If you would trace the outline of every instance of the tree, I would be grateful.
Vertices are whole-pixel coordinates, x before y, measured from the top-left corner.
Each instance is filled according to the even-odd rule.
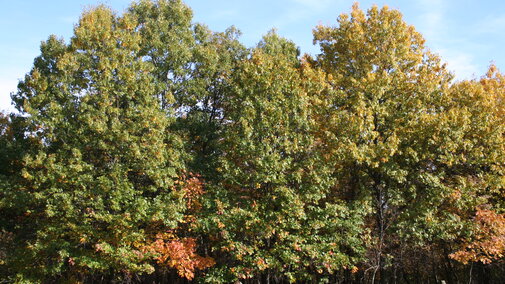
[[[218,164],[220,177],[214,184],[209,184],[209,197],[206,208],[208,212],[201,224],[214,242],[213,246],[218,265],[209,272],[208,281],[234,281],[238,279],[255,279],[267,282],[272,279],[297,281],[322,278],[346,267],[350,270],[358,258],[361,248],[360,230],[361,216],[359,210],[355,210],[338,197],[331,194],[329,186],[328,169],[324,164],[312,131],[313,123],[310,95],[318,90],[318,81],[310,81],[310,70],[299,64],[297,49],[293,43],[271,32],[251,52],[250,57],[242,62],[232,75],[231,90],[227,95],[223,104],[224,125],[220,150],[223,154]]]
[[[192,170],[201,174],[207,178],[216,173],[213,169],[218,155],[216,143],[222,122],[222,105],[223,97],[229,87],[227,79],[233,71],[236,65],[245,55],[245,47],[237,40],[241,33],[236,28],[232,27],[221,33],[209,30],[204,24],[192,24],[192,10],[179,0],[163,0],[159,1],[141,1],[130,6],[129,12],[138,19],[139,31],[143,43],[139,53],[154,66],[153,73],[155,77],[157,89],[157,94],[163,102],[163,108],[174,109],[178,118],[173,130],[185,137],[186,147],[188,155],[184,158]]]
[[[492,111],[479,94],[468,96],[473,91],[460,85],[452,86],[452,76],[438,58],[425,48],[422,36],[403,21],[398,11],[373,7],[366,14],[354,4],[351,15],[340,15],[337,27],[318,26],[314,32],[314,41],[320,44],[322,53],[312,63],[327,74],[328,90],[322,94],[319,118],[320,138],[327,145],[328,161],[334,164],[341,188],[368,203],[373,217],[368,223],[372,228],[372,245],[369,249],[371,279],[378,278],[383,282],[393,276],[385,270],[408,270],[401,264],[401,255],[411,248],[422,251],[431,244],[458,239],[466,223],[464,214],[483,201],[471,194],[480,193],[482,188],[502,188],[501,177],[503,127],[493,117]]]
[[[467,233],[455,242],[455,250],[450,257],[464,264],[471,263],[470,267],[476,266],[477,274],[482,281],[491,281],[493,270],[486,271],[486,266],[491,267],[490,263],[503,263],[503,255],[505,251],[505,241],[503,232],[505,228],[504,210],[503,160],[503,133],[504,121],[503,113],[504,83],[503,76],[493,64],[486,75],[479,80],[472,80],[460,82],[453,85],[453,91],[459,103],[476,118],[470,126],[467,143],[473,150],[474,154],[471,158],[464,161],[466,167],[460,166],[462,174],[463,185],[455,192],[459,196],[471,195],[470,200],[476,200],[469,209],[461,215],[470,224],[464,229]],[[478,175],[470,175],[469,167],[473,172],[477,168]],[[500,278],[499,274],[493,277]]]
[[[154,270],[152,259],[156,256],[143,252],[143,244],[159,231],[174,230],[183,219],[185,207],[184,192],[174,184],[183,168],[180,159],[181,148],[179,138],[168,130],[174,119],[171,110],[163,109],[160,104],[173,99],[167,95],[162,102],[156,95],[157,87],[152,64],[144,60],[141,51],[142,39],[136,31],[138,24],[133,16],[129,14],[119,17],[106,7],[100,6],[84,13],[74,31],[74,35],[69,45],[52,37],[41,46],[42,55],[35,60],[34,68],[19,85],[19,91],[13,98],[19,111],[26,113],[30,125],[37,130],[31,134],[44,143],[41,149],[25,156],[20,174],[23,180],[12,188],[26,203],[24,217],[31,225],[30,232],[18,237],[26,248],[18,260],[23,264],[18,277],[33,277],[39,280],[60,275],[74,276],[110,271],[116,274],[149,273]]]
[[[193,54],[196,47],[196,40],[192,22],[192,10],[179,0],[166,0],[154,1],[144,0],[137,3],[133,3],[129,9],[129,14],[136,18],[138,30],[137,34],[141,39],[142,43],[139,48],[139,55],[143,56],[147,61],[153,65],[152,74],[156,83],[156,92],[161,102],[163,108],[171,109],[174,103],[180,107],[180,100],[186,100],[189,95],[187,85],[190,80],[187,80],[190,75],[193,64]]]
[[[0,113],[0,272],[0,279],[8,279],[13,273],[8,264],[12,260],[11,256],[22,249],[14,237],[24,234],[23,228],[29,227],[30,225],[23,216],[26,208],[24,203],[25,199],[21,194],[17,194],[9,190],[13,188],[20,180],[19,173],[23,166],[22,158],[26,153],[35,149],[40,148],[41,141],[24,135],[27,130],[27,126],[26,119],[16,114],[8,114]]]

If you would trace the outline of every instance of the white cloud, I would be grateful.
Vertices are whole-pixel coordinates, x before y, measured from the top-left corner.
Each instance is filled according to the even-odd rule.
[[[65,24],[76,24],[78,22],[79,18],[79,16],[64,16],[59,18],[59,21]]]
[[[440,7],[444,5],[444,1],[442,0],[417,0],[418,4],[422,6],[426,9],[429,9],[433,7]]]
[[[455,74],[456,80],[469,79],[474,78],[479,71],[478,67],[475,63],[475,57],[467,50],[475,49],[475,45],[464,38],[455,38],[447,19],[446,11],[448,10],[447,2],[440,0],[418,0],[417,3],[420,9],[420,13],[417,20],[419,24],[415,28],[422,33],[427,42],[427,46],[431,48],[434,52],[440,55],[443,61],[447,63],[448,69]]]
[[[342,0],[290,0],[295,4],[282,15],[280,15],[275,23],[274,23],[276,28],[282,28],[282,27],[293,23],[299,21],[310,18],[312,16],[319,14],[333,5],[337,4],[341,4]],[[314,26],[317,23],[313,23]]]
[[[500,15],[498,16],[488,17],[482,20],[476,27],[476,32],[479,33],[483,33],[498,34],[502,35],[504,30],[505,30],[505,15]]]
[[[422,34],[427,38],[437,38],[441,36],[441,28],[442,30],[444,26],[443,23],[443,14],[439,11],[434,11],[430,12],[424,13],[419,16],[421,24],[419,27],[422,31]]]
[[[477,77],[479,72],[479,67],[474,63],[475,61],[473,56],[467,53],[454,50],[443,49],[437,51],[442,58],[447,64],[448,70],[454,72],[457,80],[472,79]]]
[[[230,9],[226,10],[220,10],[216,12],[213,12],[210,17],[212,19],[219,19],[233,17],[237,17],[239,14],[240,13],[236,10]]]
[[[333,2],[335,2],[336,1],[328,0],[291,0],[296,3],[304,6],[312,10],[319,10],[323,9],[327,7]]]
[[[13,106],[11,104],[10,93],[16,91],[18,82],[19,81],[15,80],[0,79],[0,111],[13,111],[15,110]]]
[[[419,24],[415,27],[420,30],[425,38],[433,40],[438,40],[439,38],[443,38],[444,30],[446,26],[444,22],[445,14],[446,7],[443,1],[437,0],[418,0],[418,5],[420,9],[420,13],[418,17]]]

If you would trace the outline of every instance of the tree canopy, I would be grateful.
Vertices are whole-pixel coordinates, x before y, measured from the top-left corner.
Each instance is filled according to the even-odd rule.
[[[0,280],[7,283],[92,283],[96,282],[183,283],[190,281],[214,283],[374,282],[496,282],[504,278],[505,228],[505,79],[494,65],[479,79],[456,81],[439,56],[429,51],[421,34],[403,20],[400,11],[374,6],[363,12],[356,3],[349,14],[340,15],[335,26],[315,26],[313,42],[321,47],[319,55],[301,55],[296,44],[273,31],[267,32],[255,47],[247,48],[239,41],[240,31],[233,26],[220,33],[192,20],[192,10],[179,0],[145,0],[133,3],[122,15],[103,5],[84,11],[69,43],[52,35],[41,44],[40,54],[12,97],[18,113],[0,115]]]

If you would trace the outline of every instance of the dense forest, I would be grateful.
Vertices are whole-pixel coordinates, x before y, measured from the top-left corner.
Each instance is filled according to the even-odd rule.
[[[295,43],[270,31],[252,48],[243,45],[236,27],[218,33],[192,20],[192,10],[179,0],[145,0],[134,3],[121,15],[102,5],[84,11],[68,43],[52,35],[41,44],[41,52],[11,98],[18,112],[0,114],[0,283],[467,283],[500,283],[505,277],[505,77],[493,65],[481,78],[457,82],[442,60],[425,46],[423,36],[404,21],[399,11],[374,6],[364,12],[355,3],[350,13],[339,16],[334,26],[316,26],[313,31],[314,43],[320,47],[319,55],[301,55]]]

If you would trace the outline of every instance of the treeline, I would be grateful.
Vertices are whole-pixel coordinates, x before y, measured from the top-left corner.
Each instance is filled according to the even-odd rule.
[[[505,78],[493,65],[483,78],[456,82],[439,57],[425,47],[423,37],[394,9],[371,7],[366,13],[354,5],[351,13],[339,16],[336,26],[319,26],[314,29],[314,41],[322,50],[317,56],[301,55],[295,44],[270,31],[253,49],[240,44],[238,30],[232,27],[223,32],[213,32],[203,25],[192,23],[192,11],[179,0],[139,1],[120,15],[103,6],[84,11],[69,43],[52,36],[41,45],[41,54],[11,97],[19,113],[0,115],[0,278],[2,283],[183,283],[191,281],[213,283],[340,283],[344,282],[393,283],[498,283],[505,278],[503,255],[505,250]]]

